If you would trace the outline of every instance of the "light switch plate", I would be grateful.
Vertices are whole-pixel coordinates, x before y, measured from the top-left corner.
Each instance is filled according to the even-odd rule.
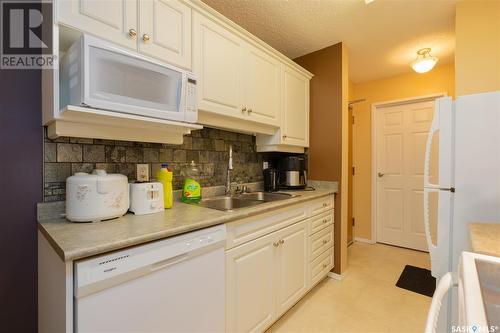
[[[136,177],[137,181],[149,181],[149,164],[137,164],[136,171]]]

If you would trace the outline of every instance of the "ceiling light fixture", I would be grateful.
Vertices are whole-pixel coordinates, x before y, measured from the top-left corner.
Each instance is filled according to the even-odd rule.
[[[366,5],[367,4],[368,4],[375,1],[376,0],[364,0]]]
[[[438,58],[430,55],[431,49],[432,48],[424,48],[417,51],[418,55],[416,60],[411,63],[411,68],[418,73],[425,73],[431,70],[435,65],[438,61]]]

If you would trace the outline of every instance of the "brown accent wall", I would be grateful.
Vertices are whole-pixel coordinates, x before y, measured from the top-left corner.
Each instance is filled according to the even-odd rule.
[[[308,165],[309,177],[314,180],[337,181],[341,182],[342,172],[342,86],[343,82],[342,77],[342,42],[295,59],[293,60],[314,74],[310,84],[310,144],[308,152]],[[342,266],[341,215],[341,200],[342,192],[335,196],[335,265],[334,272],[340,274],[343,270]]]

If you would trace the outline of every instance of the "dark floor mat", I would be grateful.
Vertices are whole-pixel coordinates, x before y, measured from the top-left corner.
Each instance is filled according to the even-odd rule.
[[[427,296],[432,297],[434,293],[436,285],[436,279],[431,276],[431,271],[421,268],[409,265],[406,265],[400,277],[396,284],[397,287],[404,289]]]

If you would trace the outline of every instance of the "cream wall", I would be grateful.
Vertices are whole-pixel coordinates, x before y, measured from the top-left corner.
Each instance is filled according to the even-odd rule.
[[[500,1],[470,1],[462,1],[457,3],[455,27],[456,39],[455,63],[456,79],[456,92],[457,96],[489,91],[500,90]]]
[[[355,122],[353,126],[353,156],[356,173],[354,177],[354,193],[353,197],[354,207],[353,215],[356,221],[354,234],[356,238],[371,239],[371,116],[371,107],[373,103],[388,101],[420,96],[429,95],[436,93],[446,93],[451,96],[455,95],[455,77],[454,63],[434,68],[431,72],[424,74],[411,73],[364,83],[354,84],[353,91],[353,99],[366,99],[366,101],[354,105],[354,112]]]

